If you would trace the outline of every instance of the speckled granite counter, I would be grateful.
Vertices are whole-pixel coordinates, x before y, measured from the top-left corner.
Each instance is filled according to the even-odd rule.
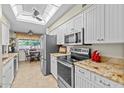
[[[104,57],[103,56],[102,61],[101,63],[96,63],[91,60],[88,60],[77,62],[74,64],[80,67],[84,68],[88,70],[96,73],[109,79],[117,82],[124,85],[124,59],[120,59],[110,58]]]
[[[7,62],[8,62],[13,58],[19,54],[17,53],[7,53],[9,54],[5,54],[2,56],[2,60],[4,66]]]
[[[50,54],[56,57],[62,56],[71,55],[68,53],[52,53]]]

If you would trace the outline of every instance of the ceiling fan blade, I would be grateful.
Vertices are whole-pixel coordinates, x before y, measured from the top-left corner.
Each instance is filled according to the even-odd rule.
[[[21,13],[22,15],[27,16],[32,16],[32,13],[24,11],[24,12]]]
[[[42,21],[42,19],[36,16],[35,18],[40,21]]]

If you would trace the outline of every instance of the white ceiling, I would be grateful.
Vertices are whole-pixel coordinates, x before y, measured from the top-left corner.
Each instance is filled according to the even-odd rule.
[[[32,8],[34,8],[38,9],[38,10],[40,13],[40,15],[43,15],[43,13],[47,5],[45,4],[40,5],[42,4],[24,4],[23,6],[23,10],[28,12],[32,12]]]
[[[35,33],[41,34],[45,32],[46,27],[50,26],[51,25],[58,19],[66,12],[71,9],[74,5],[70,4],[66,4],[61,6],[59,10],[54,14],[56,15],[53,15],[53,16],[48,22],[46,25],[41,25],[30,23],[23,22],[21,21],[17,21],[11,8],[10,5],[6,4],[2,5],[3,7],[3,13],[7,18],[9,21],[11,26],[10,30],[12,31],[21,32],[26,32],[26,33],[30,30],[31,30]],[[35,5],[29,4],[24,4],[23,7],[26,11],[31,11],[33,7],[36,7],[42,14],[46,6],[45,4],[33,4]]]

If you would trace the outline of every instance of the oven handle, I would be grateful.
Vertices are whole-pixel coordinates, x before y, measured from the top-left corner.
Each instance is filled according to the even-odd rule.
[[[58,60],[58,62],[68,67],[72,68],[73,66],[73,65],[63,62]]]

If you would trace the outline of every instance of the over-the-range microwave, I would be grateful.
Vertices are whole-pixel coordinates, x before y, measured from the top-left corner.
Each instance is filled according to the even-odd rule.
[[[82,45],[83,43],[83,38],[84,38],[83,34],[83,30],[81,31],[69,34],[64,36],[64,41],[65,45]]]

